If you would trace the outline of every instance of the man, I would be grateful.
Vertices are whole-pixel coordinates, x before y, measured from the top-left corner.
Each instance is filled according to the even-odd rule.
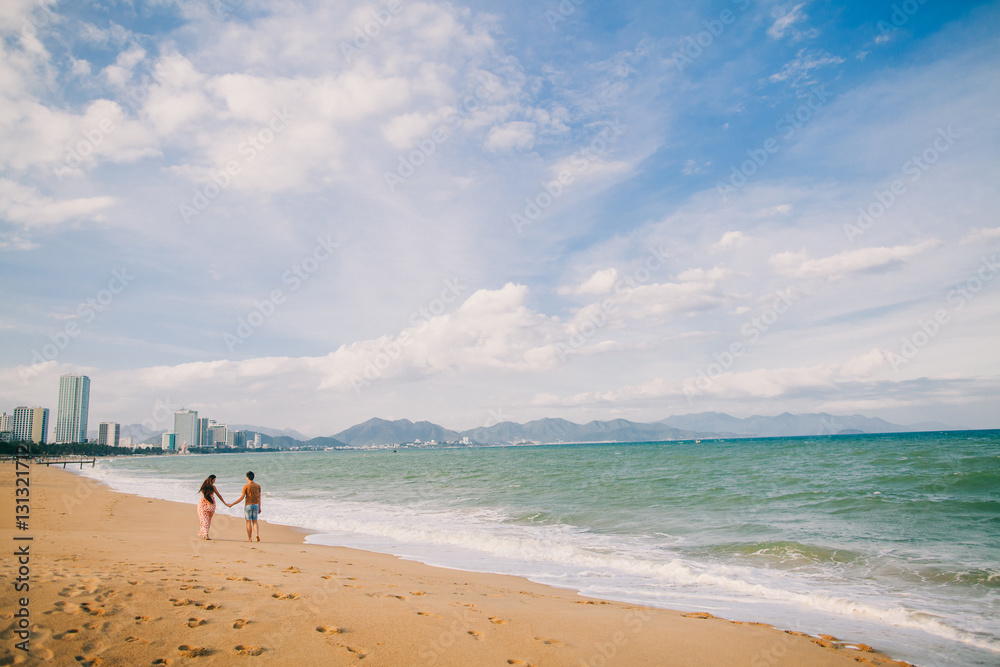
[[[260,485],[254,482],[254,473],[250,470],[246,475],[247,482],[242,490],[241,496],[229,506],[235,505],[245,498],[245,515],[248,538],[248,542],[252,542],[253,531],[256,531],[256,541],[260,541],[259,533],[258,516],[261,511],[261,489]]]

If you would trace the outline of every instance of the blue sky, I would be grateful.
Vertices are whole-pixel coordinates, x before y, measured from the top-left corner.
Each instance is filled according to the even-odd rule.
[[[716,410],[740,416],[794,412],[861,413],[903,423],[936,420],[957,426],[996,428],[1000,362],[997,346],[1000,149],[1000,7],[997,3],[651,2],[263,2],[233,0],[78,3],[24,1],[3,3],[0,141],[0,378],[4,409],[36,404],[55,408],[59,374],[82,371],[92,379],[91,418],[169,428],[166,411],[186,406],[218,420],[330,434],[371,417],[427,419],[455,429],[539,418],[657,420],[671,415]]]

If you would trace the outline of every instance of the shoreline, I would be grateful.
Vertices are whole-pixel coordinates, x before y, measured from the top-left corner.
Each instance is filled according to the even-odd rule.
[[[34,659],[83,664],[231,664],[265,655],[268,664],[613,665],[906,665],[880,653],[829,637],[782,631],[763,624],[723,620],[699,611],[688,613],[583,597],[575,591],[550,587],[519,577],[440,568],[380,553],[303,542],[314,531],[261,521],[262,543],[246,543],[243,519],[217,512],[210,541],[198,540],[195,506],[117,492],[86,476],[32,465],[30,525],[30,645]],[[14,465],[0,464],[0,493],[4,497],[0,533],[10,546],[19,535],[14,524]],[[18,619],[4,609],[0,664],[13,664],[25,654],[16,647]],[[0,576],[12,587],[17,565],[6,558]]]

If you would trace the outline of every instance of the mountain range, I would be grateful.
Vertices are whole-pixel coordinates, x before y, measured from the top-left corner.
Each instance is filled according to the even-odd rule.
[[[718,438],[806,436],[857,433],[890,433],[923,431],[956,430],[938,422],[924,422],[906,426],[860,415],[833,415],[828,413],[790,414],[737,418],[724,413],[707,412],[669,417],[651,424],[620,419],[579,424],[560,418],[545,418],[521,424],[509,421],[462,431],[454,431],[426,421],[371,419],[330,436],[309,439],[292,429],[283,430],[247,425],[232,425],[241,430],[261,432],[263,442],[277,449],[296,447],[363,447],[421,442],[458,443],[467,437],[470,444],[495,445],[526,443],[547,444],[589,442],[643,442]],[[154,432],[135,424],[121,427],[122,437],[129,433],[136,441],[155,442],[164,431]]]

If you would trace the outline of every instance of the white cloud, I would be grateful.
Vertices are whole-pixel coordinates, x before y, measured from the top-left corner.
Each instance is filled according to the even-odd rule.
[[[794,84],[806,84],[815,82],[810,79],[812,71],[820,68],[843,63],[844,59],[838,56],[834,56],[821,50],[812,52],[802,49],[797,53],[797,57],[785,65],[780,72],[774,74],[769,77],[770,81],[777,82],[790,81]]]
[[[382,133],[388,143],[398,149],[411,149],[416,141],[429,138],[434,129],[442,125],[443,114],[418,112],[402,114],[393,118],[382,126]]]
[[[712,163],[711,161],[707,161],[703,164],[699,164],[695,159],[688,159],[682,169],[681,173],[685,175],[692,175],[701,174],[707,172],[709,167]]]
[[[793,208],[791,204],[783,204],[775,206],[763,208],[758,211],[756,215],[759,218],[772,217],[776,215],[781,215],[786,216],[791,213]]]
[[[926,251],[940,246],[941,242],[935,239],[930,239],[913,245],[888,247],[862,248],[819,259],[812,259],[805,250],[798,252],[785,252],[774,255],[769,259],[769,263],[779,274],[800,278],[823,278],[834,280],[853,274],[883,270]]]
[[[515,149],[530,149],[534,146],[536,126],[533,122],[515,121],[491,128],[485,143],[485,147],[490,150],[501,151]]]
[[[0,179],[0,217],[28,227],[51,225],[82,218],[99,219],[101,211],[113,205],[115,201],[114,197],[102,196],[62,200],[56,200],[41,194],[35,188],[23,186],[9,179]]]
[[[581,295],[587,294],[598,295],[610,293],[618,279],[618,271],[614,268],[607,269],[595,272],[592,276],[570,293]]]
[[[591,406],[602,403],[626,404],[653,399],[665,399],[696,398],[700,400],[715,398],[728,399],[770,399],[789,398],[802,393],[835,391],[839,385],[854,383],[869,383],[877,380],[877,373],[886,365],[887,357],[883,351],[875,349],[839,364],[826,364],[807,367],[763,368],[739,373],[727,372],[697,375],[675,382],[660,377],[640,384],[625,386],[619,389],[580,393],[563,398],[550,393],[535,395],[535,405],[568,407],[579,406]]]
[[[960,243],[964,245],[971,245],[983,243],[990,243],[1000,238],[1000,227],[994,228],[974,228],[965,236],[961,239]]]
[[[38,244],[15,233],[9,234],[0,234],[0,251],[13,251],[30,250],[38,248]]]
[[[804,21],[808,17],[802,10],[805,4],[799,4],[789,9],[775,9],[773,14],[776,19],[774,23],[768,28],[767,34],[774,39],[780,39],[797,23]]]
[[[742,248],[750,239],[740,231],[726,231],[719,241],[714,244],[711,248],[713,252],[719,252],[727,250]]]

